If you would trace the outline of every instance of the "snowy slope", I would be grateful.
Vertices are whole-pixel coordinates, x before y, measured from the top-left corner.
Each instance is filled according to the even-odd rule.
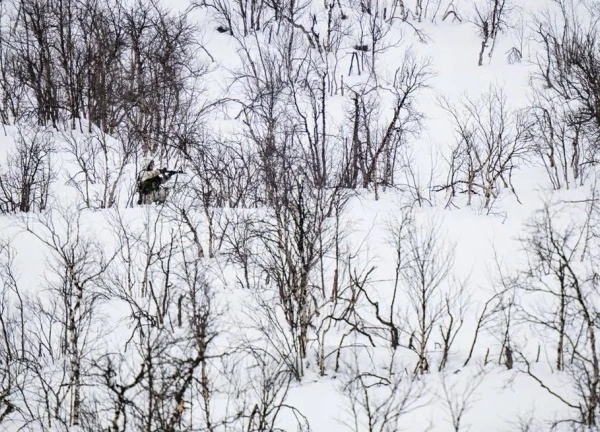
[[[353,192],[339,220],[345,228],[342,242],[346,272],[339,276],[340,286],[352,287],[353,279],[370,272],[364,288],[385,312],[393,305],[395,316],[407,321],[401,327],[399,347],[394,351],[384,330],[374,330],[372,341],[357,332],[343,339],[349,327],[326,322],[322,317],[341,313],[333,303],[324,301],[318,323],[332,327],[324,336],[321,328],[311,328],[302,380],[290,380],[285,405],[273,426],[287,431],[298,431],[298,418],[305,418],[313,431],[547,431],[552,421],[576,417],[578,411],[570,408],[527,374],[518,354],[513,369],[505,366],[501,317],[481,328],[469,364],[465,366],[479,319],[487,301],[503,288],[502,277],[526,268],[528,252],[521,238],[527,235],[527,224],[546,202],[567,202],[555,221],[558,225],[572,218],[581,228],[591,183],[569,190],[553,191],[542,165],[533,159],[520,165],[512,175],[518,198],[506,188],[487,210],[477,198],[470,207],[462,196],[448,207],[446,191],[429,191],[447,177],[447,162],[457,138],[449,113],[440,106],[442,96],[457,108],[465,96],[477,99],[494,86],[503,89],[509,109],[525,108],[530,103],[531,74],[538,47],[531,38],[528,22],[548,2],[540,0],[513,9],[507,19],[515,25],[499,35],[492,57],[477,67],[477,57],[481,42],[476,27],[465,18],[474,14],[470,1],[453,2],[465,19],[461,21],[393,22],[384,38],[390,47],[378,57],[377,77],[385,88],[402,65],[406,50],[430,62],[431,79],[415,100],[416,108],[423,113],[422,132],[406,142],[420,186],[429,200],[420,207],[406,188],[371,190]],[[181,359],[195,356],[194,329],[176,323],[182,307],[175,297],[193,291],[200,306],[210,303],[215,334],[208,351],[212,358],[196,376],[199,383],[207,373],[211,381],[211,412],[214,420],[250,411],[254,401],[261,401],[260,386],[263,381],[277,384],[282,366],[275,351],[278,341],[265,340],[265,328],[275,324],[261,315],[264,304],[271,305],[273,316],[283,321],[274,282],[267,281],[259,268],[249,278],[257,290],[246,288],[242,265],[232,257],[233,222],[245,217],[266,224],[274,217],[269,208],[204,209],[192,206],[190,215],[204,253],[197,253],[198,245],[177,206],[186,201],[185,188],[176,188],[172,202],[164,206],[127,207],[136,167],[129,164],[119,189],[118,205],[111,209],[82,209],[80,198],[66,178],[78,168],[60,151],[55,171],[59,174],[48,209],[37,213],[0,216],[0,235],[15,251],[14,268],[18,285],[28,298],[39,299],[39,317],[31,317],[31,326],[59,327],[65,311],[54,304],[61,281],[60,252],[91,253],[94,257],[79,263],[83,273],[105,272],[106,277],[89,279],[89,290],[97,294],[84,325],[86,367],[91,370],[111,358],[116,362],[115,376],[127,383],[135,377],[144,361],[144,344],[134,345],[143,312],[165,319],[156,326],[148,324],[146,337],[165,338],[169,358]],[[440,293],[461,292],[463,321],[442,371],[438,371],[443,343],[438,325],[433,326],[429,347],[430,372],[414,375],[418,357],[409,342],[416,318],[408,285],[401,284],[396,296],[394,286],[396,251],[391,243],[390,227],[399,227],[409,214],[414,219],[407,232],[414,241],[426,240],[434,232],[433,256],[450,267],[440,284]],[[239,40],[212,30],[216,26],[212,10],[200,8],[191,14],[203,30],[206,50],[214,59],[205,78],[207,100],[222,97],[244,100],[242,85],[232,79],[244,62]],[[554,345],[515,312],[511,341],[514,351],[522,352],[531,362],[537,377],[568,400],[580,400],[567,373],[554,372]],[[322,61],[336,62],[348,88],[358,88],[376,78],[348,73],[361,17],[357,9],[349,10],[348,35],[337,53]],[[235,100],[223,110],[211,113],[210,127],[219,136],[240,137],[244,130]],[[366,387],[371,403],[398,406],[407,393],[405,411],[387,424],[367,425],[364,407],[360,408]],[[349,127],[345,120],[352,105],[351,94],[339,92],[328,97],[327,119],[330,132]],[[103,392],[101,373],[87,375],[84,401],[101,405],[117,397]],[[60,388],[61,374],[70,357],[57,355],[44,363],[49,377]],[[356,306],[368,329],[378,327],[373,304],[362,296]],[[190,423],[207,421],[204,409],[199,403],[186,406],[183,416]],[[17,417],[4,430],[79,430],[57,424],[44,429],[34,424],[25,427]],[[209,257],[209,211],[217,234],[224,238],[214,257]],[[326,287],[332,286],[335,258],[330,250],[322,264]],[[517,43],[524,43],[523,62],[508,64],[505,53]],[[0,148],[4,154],[14,148],[15,126],[7,126]],[[393,98],[382,91],[381,122],[390,121]],[[256,39],[247,37],[248,50],[256,50],[256,43],[269,47],[263,33]],[[309,4],[319,17],[319,26],[326,25],[321,1]],[[172,275],[166,276],[162,259],[173,251]],[[115,412],[105,409],[97,422],[107,428]],[[319,352],[322,344],[327,356],[324,374],[319,373]],[[241,431],[242,423],[216,426],[216,430]],[[261,242],[248,246],[252,253],[262,258]],[[537,297],[522,296],[516,301],[535,306]],[[144,391],[133,388],[130,398],[144,400]],[[19,311],[16,296],[6,301],[12,311]],[[342,339],[345,345],[336,367],[336,353]],[[453,416],[463,410],[459,426],[453,426]],[[359,373],[369,386],[356,387]],[[51,132],[59,144],[66,141],[58,132]],[[201,401],[200,395],[188,394],[183,399]],[[193,288],[187,271],[197,271]],[[186,297],[184,309],[198,306]],[[425,42],[419,40],[414,28],[425,35]],[[530,430],[518,424],[533,420]],[[165,376],[179,367],[165,367]],[[155,288],[161,299],[147,293]],[[32,406],[41,402],[31,395]]]

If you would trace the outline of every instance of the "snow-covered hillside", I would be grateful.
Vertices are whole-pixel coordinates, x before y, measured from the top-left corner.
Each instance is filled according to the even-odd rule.
[[[600,431],[599,256],[597,165],[600,133],[600,41],[595,32],[600,9],[593,0],[402,0],[274,1],[234,0],[159,2],[24,0],[1,5],[2,133],[0,145],[0,431],[356,431]],[[136,179],[143,161],[152,158],[161,166],[185,170],[168,181],[169,197],[164,205],[136,205]]]

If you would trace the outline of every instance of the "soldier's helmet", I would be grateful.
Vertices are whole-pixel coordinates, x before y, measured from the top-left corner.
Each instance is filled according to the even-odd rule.
[[[155,161],[151,158],[146,158],[148,159],[145,159],[142,165],[142,170],[147,170],[152,169],[154,162]]]

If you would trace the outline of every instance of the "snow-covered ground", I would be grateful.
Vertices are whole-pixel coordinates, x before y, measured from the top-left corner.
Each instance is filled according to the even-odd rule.
[[[116,394],[108,391],[110,382],[132,383],[146,369],[150,342],[164,341],[165,376],[179,372],[183,381],[188,359],[196,356],[200,337],[185,314],[210,309],[212,338],[207,346],[208,359],[193,373],[194,389],[210,388],[209,410],[214,429],[206,427],[207,411],[200,392],[185,391],[182,430],[297,430],[305,417],[312,431],[548,431],[553,421],[578,418],[577,406],[584,400],[571,373],[556,371],[556,335],[532,324],[525,313],[545,306],[547,298],[525,290],[535,253],[524,239],[535,239],[530,223],[548,203],[557,204],[556,227],[574,221],[576,234],[584,232],[594,174],[591,169],[584,185],[554,192],[542,163],[532,156],[511,174],[516,196],[506,187],[487,209],[478,195],[469,207],[462,193],[449,205],[447,191],[430,191],[447,178],[449,156],[458,139],[450,114],[441,105],[441,97],[458,109],[465,97],[480,99],[492,86],[503,90],[509,111],[525,108],[531,103],[531,76],[540,47],[532,40],[533,17],[552,2],[531,0],[513,7],[506,18],[511,25],[498,34],[493,53],[477,66],[481,38],[474,23],[474,5],[489,1],[451,1],[464,20],[445,19],[393,21],[381,44],[390,46],[377,56],[377,74],[348,74],[363,15],[348,6],[347,34],[337,54],[312,55],[324,62],[337,62],[338,79],[343,76],[347,91],[328,95],[327,121],[330,132],[350,127],[346,120],[353,103],[350,90],[379,79],[383,88],[390,85],[408,50],[431,65],[428,86],[415,96],[415,108],[423,114],[421,134],[407,140],[406,147],[425,199],[420,206],[406,187],[353,190],[340,218],[339,255],[331,247],[309,280],[324,293],[309,300],[318,311],[308,329],[308,343],[300,380],[280,378],[294,361],[295,348],[278,298],[277,285],[263,270],[273,263],[264,243],[249,236],[249,277],[232,249],[245,227],[277,230],[269,208],[193,208],[184,218],[178,206],[186,200],[184,185],[175,188],[171,201],[164,206],[128,206],[136,168],[130,163],[119,186],[117,205],[109,209],[82,208],[81,196],[67,180],[79,169],[64,151],[57,151],[54,168],[57,178],[47,210],[0,216],[0,238],[14,249],[14,279],[35,313],[26,318],[39,343],[47,385],[58,389],[47,406],[57,406],[57,417],[68,418],[72,398],[65,373],[74,365],[67,334],[70,313],[77,314],[83,372],[82,403],[87,416],[99,405],[95,426],[109,428],[114,417]],[[238,39],[215,31],[214,10],[199,8],[192,13],[202,30],[205,49],[212,56],[205,82],[207,100],[220,97],[243,100],[242,84],[232,80],[245,61]],[[432,320],[427,339],[428,372],[418,373],[417,333],[419,325],[418,274],[412,272],[420,256],[430,266],[433,288],[424,320]],[[56,422],[23,424],[23,419],[43,410],[43,399],[32,394],[42,381],[32,378],[32,387],[21,393],[11,390],[15,401],[30,400],[0,424],[0,430],[79,430]],[[211,113],[210,128],[221,136],[239,136],[244,128],[234,101],[226,109]],[[254,405],[269,404],[268,390],[289,385],[289,393],[273,395],[280,413],[265,416],[275,422],[261,429],[248,419]],[[143,379],[128,390],[130,424],[113,430],[137,431],[136,419],[149,385]],[[60,303],[68,272],[78,272],[85,284],[82,304]],[[16,125],[9,125],[0,140],[1,161],[15,148]],[[17,318],[21,303],[10,289],[0,313]],[[443,337],[451,318],[456,333],[442,368]],[[380,92],[382,125],[391,117],[392,95]],[[327,16],[320,1],[309,2],[324,35]],[[392,316],[399,333],[398,346],[393,350],[385,320]],[[259,44],[268,51],[267,34],[246,38],[250,52]],[[404,222],[402,247],[415,246],[398,254],[392,239]],[[506,52],[521,44],[523,61],[509,64]],[[337,264],[340,301],[333,301],[334,268]],[[210,256],[209,222],[217,237],[214,256]],[[394,287],[398,255],[403,258],[397,291]],[[584,258],[579,263],[586,275],[597,275]],[[477,325],[486,307],[496,308],[481,326]],[[511,366],[507,366],[506,335],[510,333]],[[70,301],[77,302],[78,287],[69,286]],[[156,410],[168,410],[177,405],[171,398]],[[66,142],[62,133],[52,131],[58,145]],[[595,305],[595,281],[587,294]],[[355,311],[343,314],[355,295]],[[556,430],[571,430],[571,423],[560,423]],[[324,220],[331,233],[335,217]],[[380,9],[393,7],[391,1],[377,4]],[[579,255],[584,248],[583,240],[574,247]],[[2,270],[0,278],[7,287],[7,274]],[[449,2],[429,1],[431,10],[437,5]],[[362,66],[370,67],[368,52]],[[596,241],[586,234],[592,250]],[[73,258],[72,269],[62,264]],[[244,217],[255,225],[240,224]],[[114,377],[108,377],[109,360]],[[350,330],[360,322],[360,332]]]

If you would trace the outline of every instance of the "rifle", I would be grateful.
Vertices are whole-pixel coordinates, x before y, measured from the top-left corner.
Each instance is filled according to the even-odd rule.
[[[163,168],[160,170],[162,174],[168,177],[170,177],[176,174],[185,174],[185,172],[181,170],[169,170],[165,168]]]
[[[173,175],[178,174],[185,174],[185,172],[181,170],[169,170],[165,168],[158,169],[163,177],[157,176],[142,182],[138,182],[138,189],[140,193],[145,194],[155,191],[159,190],[160,185],[165,182],[169,180]]]

